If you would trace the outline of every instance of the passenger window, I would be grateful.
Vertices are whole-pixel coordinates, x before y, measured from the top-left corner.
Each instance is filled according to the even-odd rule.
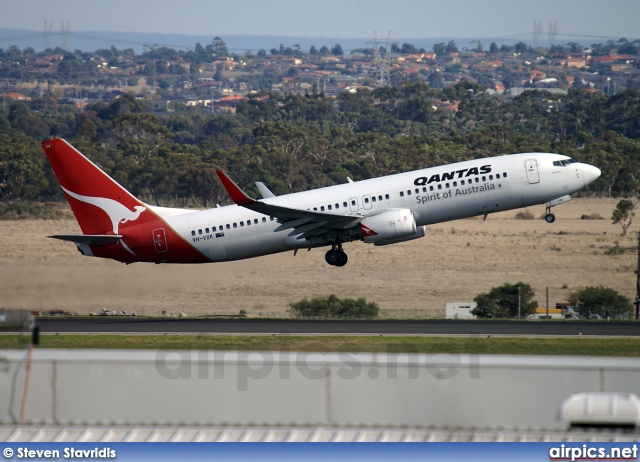
[[[258,224],[258,219],[254,219],[254,224]]]
[[[247,220],[247,226],[250,226],[251,224],[251,220]]]
[[[496,178],[499,179],[500,179],[500,174],[496,174]]]
[[[325,211],[325,207],[323,206],[322,205],[320,209],[322,210],[320,211]]]
[[[318,210],[317,207],[314,207],[313,210],[316,211]]]
[[[262,221],[264,223],[267,221],[265,216],[264,218],[263,216]]]
[[[434,187],[432,184],[429,189],[432,193],[434,191]]]
[[[384,198],[380,195],[381,196],[378,196],[379,201],[382,201],[383,199]]]
[[[335,205],[335,209],[339,209],[339,205],[337,202]]]
[[[223,229],[223,225],[220,225],[219,228],[220,231],[224,230]]]
[[[196,234],[195,230],[192,230],[191,233],[192,236],[195,236]]]
[[[347,202],[343,202],[343,207],[347,208],[348,206]],[[354,204],[355,206],[355,203]]]
[[[238,228],[237,223],[233,223],[233,228],[237,228],[237,226]]]
[[[389,200],[388,199],[390,198],[389,194],[385,194],[385,199]]]
[[[372,202],[376,202],[376,198],[374,195],[372,198]]]
[[[408,190],[407,193],[408,196],[412,195],[411,194],[411,190]]]
[[[274,217],[270,217],[270,221],[274,221]]]
[[[476,183],[479,183],[480,182],[479,178],[476,177],[475,180]]]
[[[230,229],[230,224],[226,224],[226,229]]]
[[[352,200],[351,203],[351,205],[355,206],[356,205],[356,201],[354,200]]]
[[[327,208],[328,210],[332,210],[332,205],[328,205]]]
[[[404,197],[404,193],[402,190],[400,193],[400,197]]]
[[[416,194],[419,194],[420,191],[419,188],[416,188],[415,191]]]
[[[489,180],[493,180],[493,175],[489,175]]]
[[[486,176],[483,176],[482,179],[483,182],[486,181]]]
[[[442,189],[442,185],[440,184],[438,184],[437,187],[438,190],[441,190]]]
[[[202,235],[203,234],[202,229],[199,229],[198,232],[199,235]]]
[[[453,187],[457,187],[457,183],[455,180],[453,183]]]
[[[461,180],[461,185],[465,185],[465,180]]]
[[[505,178],[507,177],[507,173],[505,171],[503,174],[504,179]]]
[[[447,187],[445,188],[447,188],[451,187],[450,186],[449,182],[448,184],[447,182],[445,186]]]

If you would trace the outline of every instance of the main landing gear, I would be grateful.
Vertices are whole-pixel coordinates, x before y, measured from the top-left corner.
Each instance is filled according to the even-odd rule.
[[[325,255],[325,259],[328,264],[334,266],[341,267],[347,264],[348,258],[347,254],[342,250],[342,244],[333,244],[332,249],[328,251]]]

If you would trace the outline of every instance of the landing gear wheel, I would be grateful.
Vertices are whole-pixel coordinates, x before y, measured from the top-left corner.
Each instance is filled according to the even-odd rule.
[[[338,266],[338,264],[342,261],[342,257],[341,254],[343,253],[336,249],[334,249],[327,251],[325,255],[325,259],[328,264],[332,266]]]
[[[555,220],[555,215],[551,213],[547,213],[545,217],[545,220],[549,223],[553,223]]]
[[[342,250],[341,246],[335,246],[325,254],[325,259],[328,264],[332,266],[341,267],[347,264],[348,258],[346,253]]]
[[[340,267],[345,266],[348,261],[348,257],[346,253],[343,251],[339,251],[341,258],[341,260],[334,266]]]

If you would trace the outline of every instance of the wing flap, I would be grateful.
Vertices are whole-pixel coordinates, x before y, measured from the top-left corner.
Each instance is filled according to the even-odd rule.
[[[282,224],[275,229],[274,231],[276,232],[280,231],[294,228],[302,226],[308,223],[313,220],[313,217],[307,217],[303,218],[299,218],[301,219],[287,221]]]
[[[316,222],[296,227],[295,228],[294,230],[289,233],[289,237],[297,234],[304,233],[320,228],[324,227],[327,223],[326,221],[321,221],[323,222]]]

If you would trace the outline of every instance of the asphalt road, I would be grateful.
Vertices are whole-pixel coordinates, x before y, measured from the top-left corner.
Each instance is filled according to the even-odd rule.
[[[93,317],[89,318],[42,318],[36,321],[42,333],[171,333],[272,334],[356,334],[401,335],[429,334],[434,335],[493,335],[562,336],[624,336],[631,337],[640,336],[640,323],[634,322],[579,321],[503,321],[425,320],[348,321],[322,320],[227,319],[191,319],[112,317]]]

